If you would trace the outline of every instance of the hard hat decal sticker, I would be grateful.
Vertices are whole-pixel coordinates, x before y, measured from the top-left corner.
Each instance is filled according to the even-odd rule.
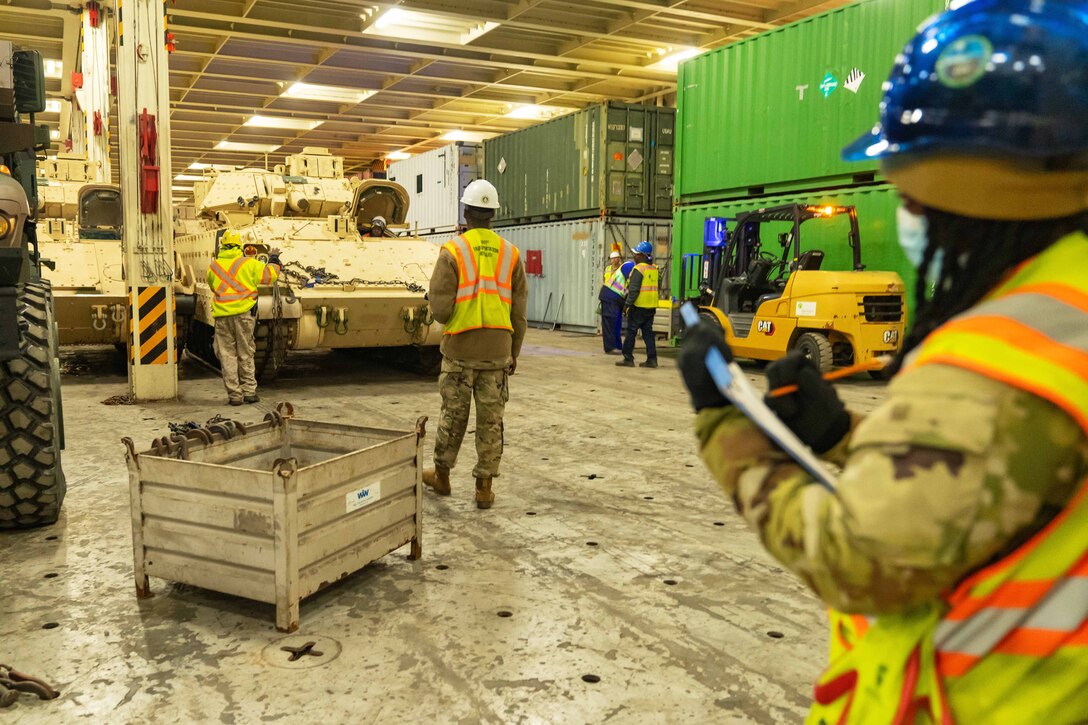
[[[825,98],[829,97],[838,87],[838,81],[832,73],[828,72],[821,82],[819,87],[822,94]]]
[[[993,46],[989,39],[980,35],[969,35],[955,41],[943,50],[936,63],[936,69],[939,81],[948,88],[964,88],[973,85],[984,75],[993,55]]]
[[[866,76],[864,72],[857,68],[852,69],[843,85],[845,89],[855,94],[859,91],[860,87]]]

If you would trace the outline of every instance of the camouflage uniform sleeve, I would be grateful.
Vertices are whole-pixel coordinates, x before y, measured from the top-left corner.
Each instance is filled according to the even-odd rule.
[[[440,253],[430,280],[428,298],[432,315],[439,323],[446,324],[452,316],[455,303],[458,284],[458,277],[457,264],[452,254],[444,248]]]
[[[968,573],[1013,549],[1045,524],[1072,495],[1078,482],[1088,475],[1088,439],[1071,417],[1048,402],[1022,391],[953,366],[929,365],[900,375],[890,386],[888,400],[864,420],[857,419],[848,440],[829,453],[842,461],[837,498],[818,486],[734,408],[701,411],[696,423],[704,462],[773,556],[800,576],[830,606],[849,613],[880,614],[903,611],[946,592]]]

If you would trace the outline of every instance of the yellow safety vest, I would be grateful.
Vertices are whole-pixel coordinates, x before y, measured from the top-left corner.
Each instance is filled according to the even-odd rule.
[[[613,271],[610,266],[605,268],[603,279],[603,285],[614,292],[622,299],[626,297],[627,291],[627,278],[623,273],[622,266]]]
[[[259,286],[272,284],[279,276],[279,266],[272,264],[265,264],[252,257],[243,256],[240,250],[222,250],[216,259],[211,263],[206,277],[207,283],[213,294],[212,307],[213,317],[225,317],[247,312],[256,304]]]
[[[457,264],[458,274],[458,288],[453,314],[445,326],[445,334],[452,335],[483,328],[513,331],[511,319],[513,274],[519,262],[520,254],[518,248],[489,229],[473,229],[450,241],[442,247],[452,254]]]
[[[832,662],[816,687],[809,723],[954,723],[1041,723],[1045,725],[1088,721],[1088,479],[1060,514],[1027,542],[1001,560],[966,577],[946,599],[905,614],[874,619],[832,613]],[[1024,264],[982,302],[939,328],[925,340],[910,365],[943,364],[964,368],[1030,392],[1053,403],[1074,418],[1088,433],[1088,238],[1082,233],[1068,236]]]
[[[642,273],[642,286],[634,304],[634,307],[656,309],[659,304],[658,284],[659,280],[659,272],[657,267],[651,264],[645,263],[641,263],[636,265],[635,269]]]

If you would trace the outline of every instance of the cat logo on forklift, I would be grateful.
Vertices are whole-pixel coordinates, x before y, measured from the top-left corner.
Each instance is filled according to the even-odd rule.
[[[899,335],[898,330],[891,329],[893,330],[886,330],[883,334],[883,343],[887,345],[896,345],[899,339]]]
[[[764,334],[769,335],[773,335],[775,331],[775,324],[771,321],[757,321],[757,331]]]

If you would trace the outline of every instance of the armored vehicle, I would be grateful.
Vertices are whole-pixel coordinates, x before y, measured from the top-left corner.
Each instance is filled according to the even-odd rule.
[[[92,164],[82,157],[74,154],[61,154],[42,163],[39,184],[37,235],[41,255],[55,266],[44,274],[52,285],[62,344],[127,344],[128,318],[123,269],[121,195],[118,186],[95,183],[97,174]]]
[[[438,364],[441,327],[432,320],[424,293],[439,253],[438,246],[410,234],[405,222],[410,197],[400,185],[382,180],[352,181],[343,176],[343,158],[330,155],[326,149],[307,148],[270,172],[261,168],[211,172],[207,180],[193,184],[197,214],[216,221],[220,229],[176,238],[175,247],[185,275],[196,280],[196,304],[188,335],[187,350],[205,360],[214,362],[211,292],[205,282],[206,273],[217,252],[217,241],[227,227],[239,230],[246,254],[262,257],[274,249],[279,249],[284,271],[275,285],[259,291],[256,334],[258,379],[267,382],[276,376],[289,350],[381,348],[402,354],[423,372],[432,372]]]
[[[35,219],[37,208],[36,155],[49,147],[49,128],[35,125],[34,114],[45,111],[43,62],[37,51],[13,51],[11,43],[0,41],[0,529],[22,528],[56,522],[67,489],[61,465],[63,433],[57,330],[50,284],[41,277],[42,258],[38,247]],[[29,122],[21,121],[24,114],[29,116]]]

